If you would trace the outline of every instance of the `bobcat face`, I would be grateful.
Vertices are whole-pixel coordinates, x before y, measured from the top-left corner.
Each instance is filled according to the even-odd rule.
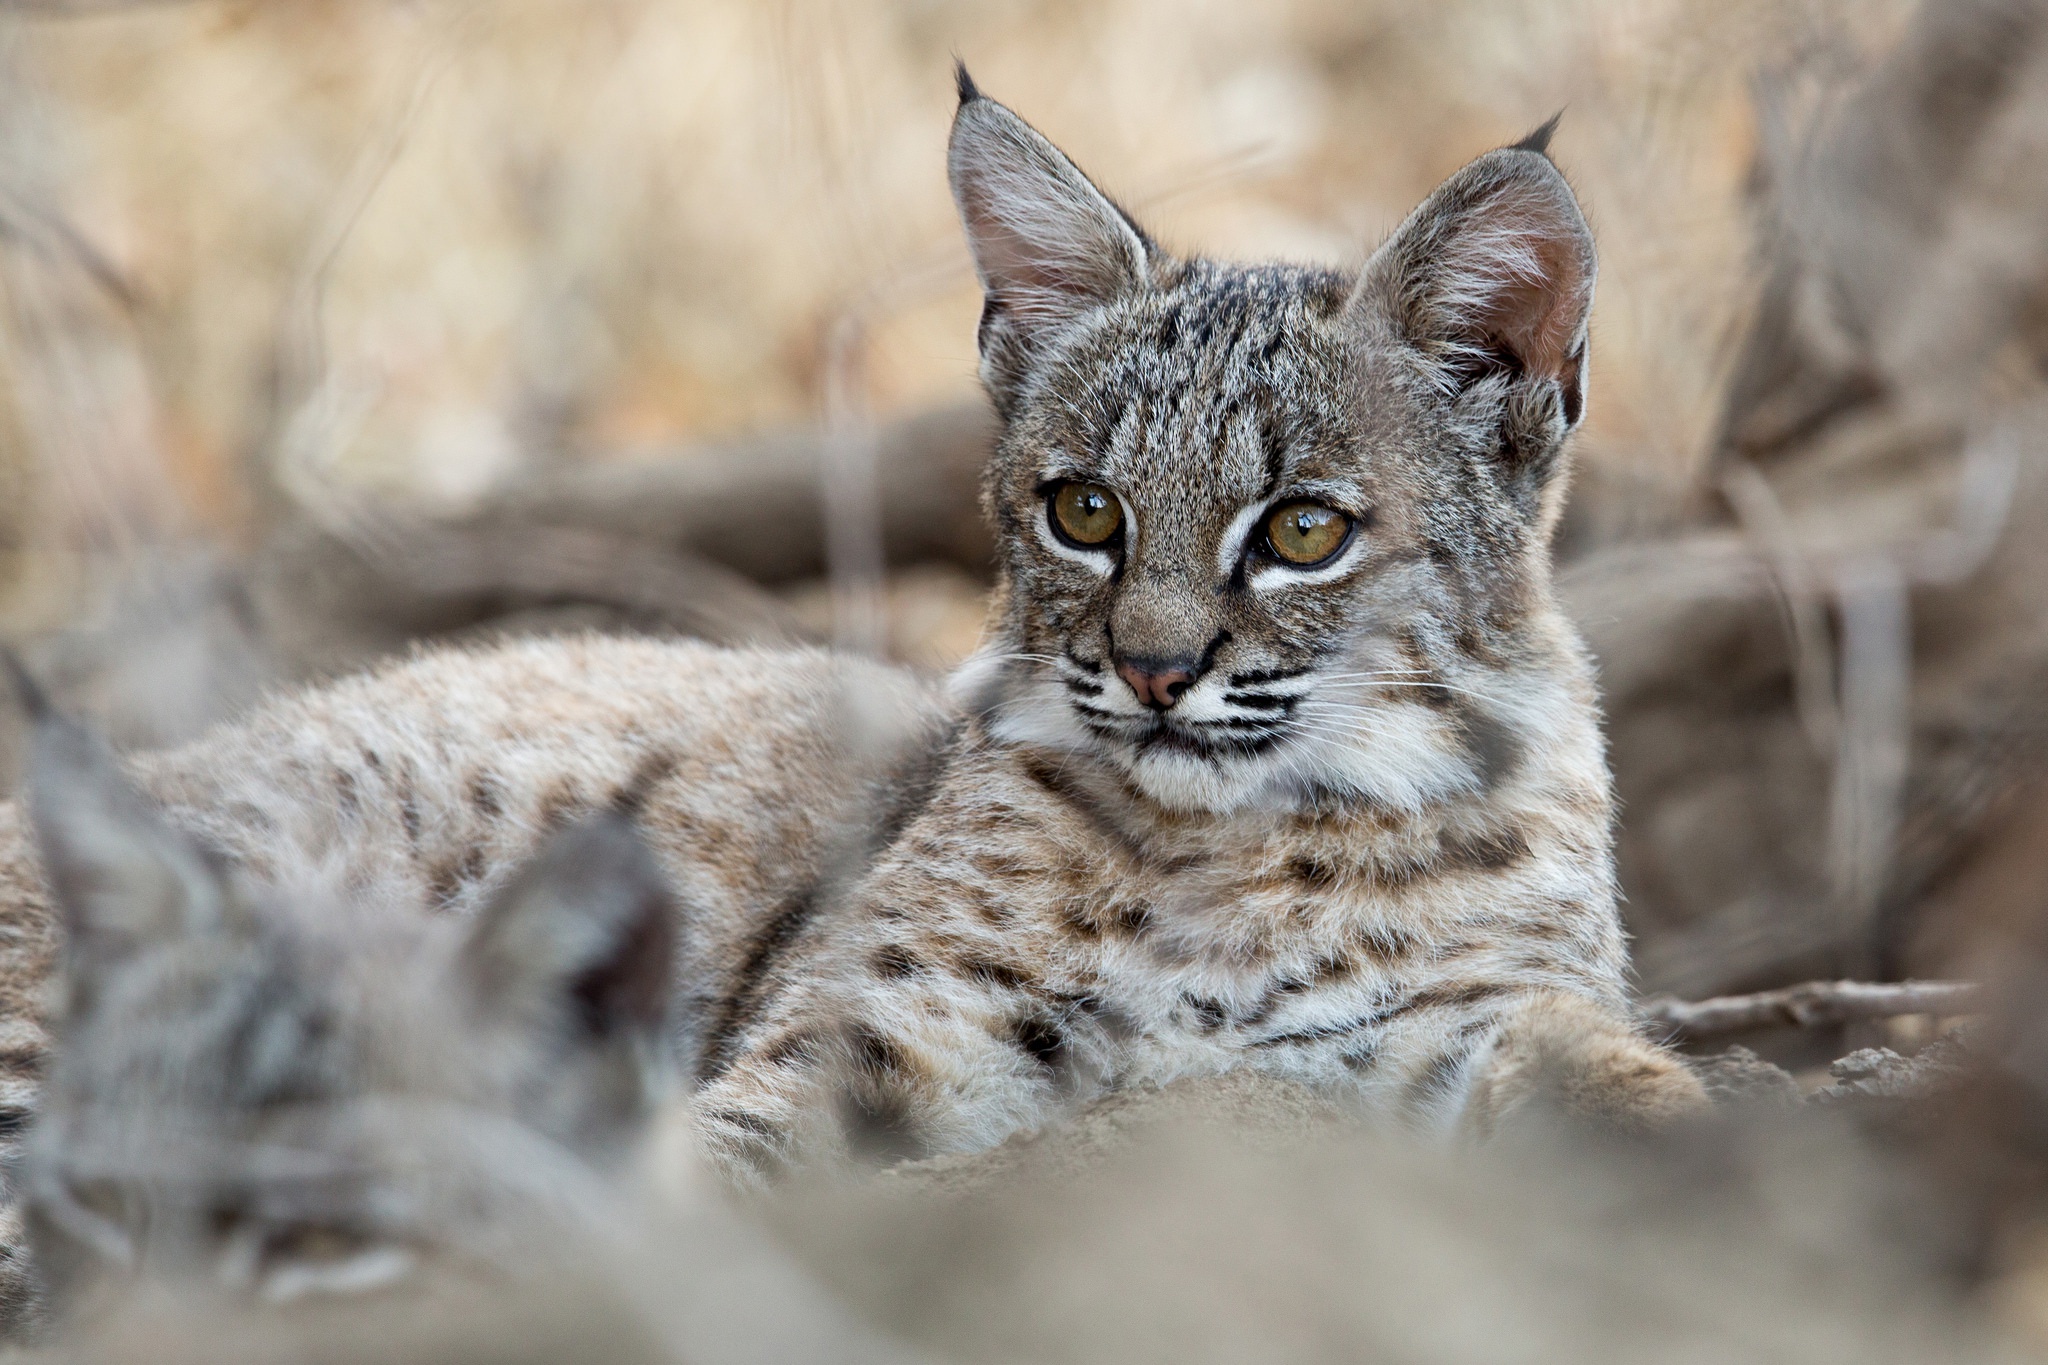
[[[951,155],[952,180],[986,292],[981,334],[984,379],[1004,424],[985,492],[999,535],[1001,581],[988,644],[957,681],[997,737],[1104,757],[1162,805],[1212,811],[1350,795],[1404,808],[1499,781],[1547,699],[1517,693],[1518,665],[1553,662],[1560,642],[1547,628],[1547,537],[1558,503],[1562,444],[1580,417],[1593,246],[1570,191],[1537,142],[1483,156],[1440,188],[1359,271],[1230,266],[1169,256],[1024,122],[964,84]]]
[[[589,1217],[605,1199],[599,1172],[641,1128],[662,1088],[673,920],[658,871],[621,817],[605,817],[561,834],[470,923],[430,920],[417,909],[309,889],[251,886],[149,810],[84,731],[52,718],[40,725],[31,801],[45,868],[66,920],[66,994],[59,1055],[26,1156],[26,1192],[36,1260],[61,1305],[140,1273],[275,1300],[370,1289],[409,1275],[422,1260],[516,1270],[523,1245]]]

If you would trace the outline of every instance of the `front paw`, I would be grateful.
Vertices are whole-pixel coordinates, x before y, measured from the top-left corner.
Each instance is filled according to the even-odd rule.
[[[1678,1054],[1638,1037],[1625,1018],[1579,996],[1557,995],[1532,998],[1505,1022],[1497,1042],[1476,1076],[1466,1107],[1463,1126],[1479,1137],[1490,1136],[1509,1115],[1533,1102],[1543,1102],[1606,1127],[1633,1132],[1653,1131],[1710,1108],[1711,1100],[1700,1080]]]

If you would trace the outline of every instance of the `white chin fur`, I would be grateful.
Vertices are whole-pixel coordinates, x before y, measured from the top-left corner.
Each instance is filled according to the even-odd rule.
[[[994,740],[1093,755],[1119,769],[1154,802],[1174,812],[1227,814],[1252,808],[1291,809],[1313,793],[1336,793],[1392,809],[1414,810],[1479,785],[1472,761],[1442,717],[1421,704],[1401,702],[1362,706],[1310,696],[1300,708],[1305,730],[1262,755],[1203,757],[1162,747],[1135,754],[1128,745],[1103,739],[1083,726],[1061,684],[1042,673],[1005,677],[1011,658],[993,650],[966,659],[947,682],[950,693],[962,704],[977,708],[1007,691],[985,720]]]
[[[1155,750],[1123,763],[1134,783],[1160,805],[1175,811],[1226,814],[1247,809],[1292,809],[1314,793],[1336,793],[1389,809],[1416,810],[1479,784],[1470,761],[1444,734],[1439,719],[1418,707],[1396,706],[1357,715],[1357,730],[1340,736],[1314,735],[1294,738],[1259,756],[1206,759],[1182,752]]]
[[[1469,760],[1447,734],[1439,718],[1421,706],[1399,705],[1351,711],[1354,726],[1299,736],[1262,755],[1207,758],[1160,747],[1135,755],[1127,745],[1098,738],[1082,725],[1056,682],[1037,680],[1014,686],[1009,698],[987,717],[990,735],[1000,742],[1033,745],[1094,756],[1124,771],[1135,786],[1159,805],[1175,812],[1228,814],[1249,809],[1291,809],[1312,793],[1339,793],[1393,809],[1413,810],[1475,786],[1477,779]]]
[[[1207,759],[1183,752],[1155,750],[1123,763],[1132,782],[1160,806],[1179,812],[1205,812],[1225,814],[1253,806],[1292,804],[1272,780],[1273,761],[1267,758],[1237,758]]]

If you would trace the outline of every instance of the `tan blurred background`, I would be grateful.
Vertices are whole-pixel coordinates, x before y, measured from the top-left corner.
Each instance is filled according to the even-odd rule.
[[[1704,456],[1722,371],[1743,306],[1744,190],[1756,144],[1755,79],[1828,46],[1884,43],[1906,11],[1902,4],[1642,3],[1220,3],[889,0],[419,0],[415,3],[209,0],[8,18],[3,70],[11,106],[0,166],[6,236],[4,432],[15,613],[36,612],[50,580],[35,558],[172,526],[245,536],[250,458],[291,458],[351,484],[461,506],[538,461],[586,459],[819,418],[832,365],[857,365],[858,400],[885,413],[971,392],[976,299],[942,176],[954,54],[994,93],[1037,122],[1174,245],[1227,256],[1356,260],[1449,170],[1565,109],[1555,151],[1583,195],[1603,249],[1587,459],[1646,480],[1681,483]],[[295,443],[274,432],[279,366],[318,346],[331,392],[320,430]],[[732,508],[770,536],[772,511]]]
[[[0,624],[65,699],[128,744],[175,743],[270,688],[359,666],[423,638],[592,627],[854,643],[941,668],[974,645],[987,564],[973,476],[988,430],[973,384],[976,295],[942,175],[956,55],[1180,250],[1355,262],[1446,173],[1563,110],[1553,152],[1580,192],[1601,244],[1590,413],[1559,551],[1563,592],[1603,666],[1623,809],[1622,870],[1645,988],[1695,995],[1827,975],[1971,974],[2048,907],[2048,617],[2048,451],[2037,436],[2048,343],[2048,20],[2026,0],[1552,3],[929,0],[348,0],[19,0],[0,21]],[[0,725],[0,782],[15,771]]]

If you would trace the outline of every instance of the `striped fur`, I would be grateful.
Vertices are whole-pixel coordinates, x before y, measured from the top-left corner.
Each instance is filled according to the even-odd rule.
[[[1610,793],[1590,661],[1552,596],[1547,544],[1563,492],[1564,444],[1583,412],[1593,247],[1570,191],[1538,142],[1489,154],[1452,178],[1357,273],[1284,266],[1231,266],[1170,256],[1039,135],[963,77],[949,167],[984,287],[983,374],[1004,426],[984,487],[1002,569],[986,641],[951,689],[968,717],[928,801],[860,882],[764,940],[737,1029],[721,1033],[701,1069],[697,1120],[713,1150],[744,1181],[829,1153],[895,1155],[978,1149],[1110,1089],[1254,1065],[1426,1123],[1485,1132],[1537,1085],[1554,1084],[1580,1108],[1628,1123],[1659,1121],[1703,1102],[1685,1066],[1632,1029],[1612,869]],[[1256,532],[1270,510],[1301,497],[1344,510],[1355,530],[1329,562],[1303,570],[1257,554]],[[1047,494],[1066,480],[1108,489],[1123,517],[1115,542],[1092,549],[1059,534]],[[1149,704],[1118,666],[1168,660],[1193,681],[1166,710]]]
[[[1703,1102],[1683,1063],[1635,1034],[1611,863],[1612,808],[1591,665],[1551,594],[1547,541],[1564,491],[1565,441],[1582,415],[1593,246],[1568,187],[1538,146],[1491,152],[1448,181],[1359,271],[1220,264],[1168,255],[1034,130],[964,82],[949,166],[986,291],[982,368],[1004,428],[984,486],[1001,553],[986,643],[941,696],[905,673],[818,653],[725,652],[684,644],[572,640],[430,655],[268,707],[185,751],[136,759],[132,772],[172,821],[259,875],[315,865],[347,885],[463,915],[484,902],[554,824],[627,798],[678,893],[683,965],[677,988],[697,1133],[733,1180],[756,1184],[791,1166],[981,1149],[1116,1088],[1255,1066],[1434,1128],[1484,1132],[1540,1085],[1621,1123],[1657,1122]],[[52,933],[27,853],[0,810],[0,880],[14,945],[0,989],[24,1033],[17,1083],[27,1086]],[[1262,517],[1297,496],[1344,510],[1353,533],[1328,563],[1298,571],[1255,552]],[[1047,489],[1066,478],[1110,489],[1125,519],[1121,541],[1096,552],[1065,543],[1049,524]],[[1132,661],[1184,661],[1191,681],[1170,709],[1149,708],[1117,669]]]

